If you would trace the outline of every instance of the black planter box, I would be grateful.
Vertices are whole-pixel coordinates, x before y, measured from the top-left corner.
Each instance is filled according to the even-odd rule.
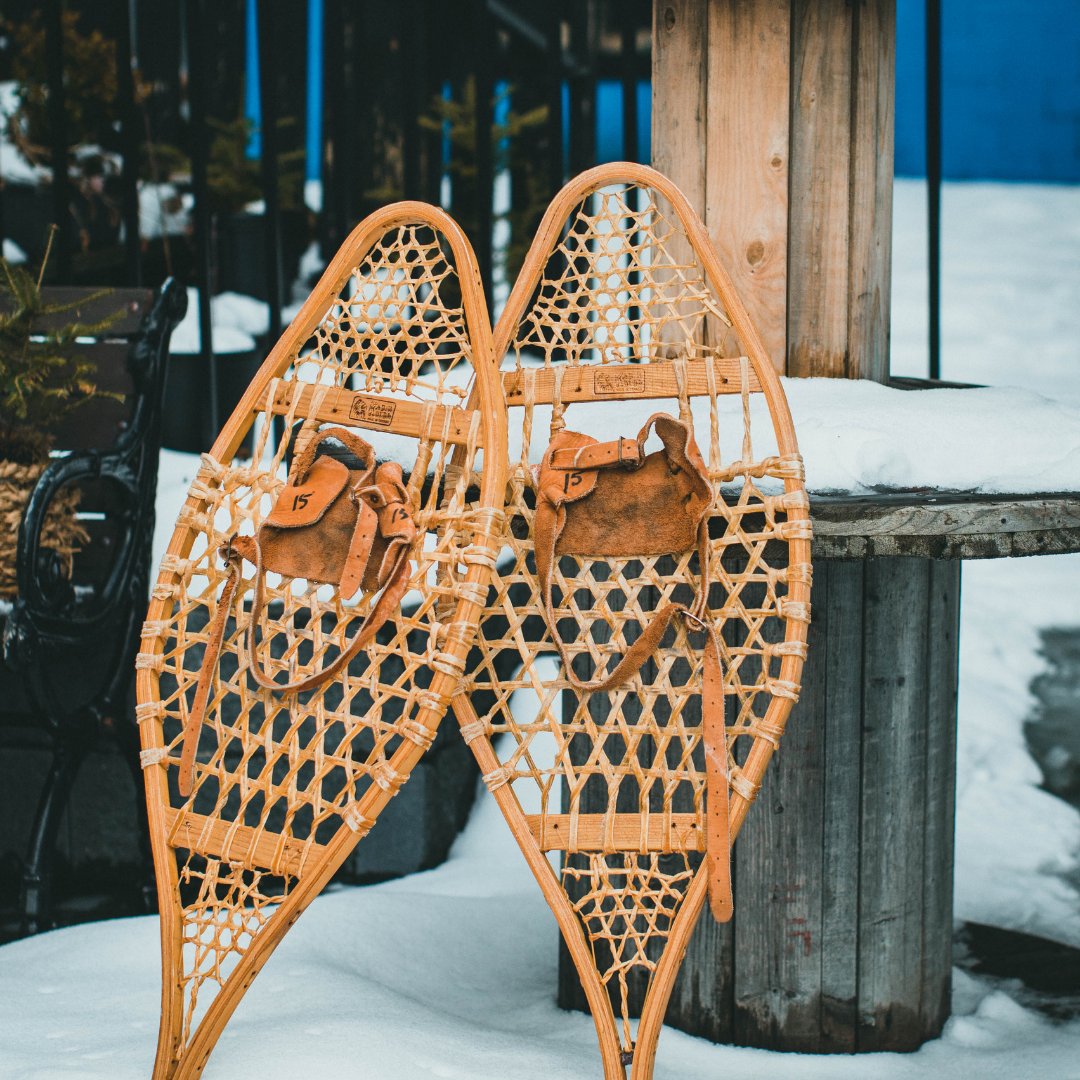
[[[260,214],[242,213],[219,215],[216,222],[217,258],[217,291],[232,291],[269,301],[267,275],[268,262],[265,218]],[[288,299],[289,287],[298,274],[299,263],[308,239],[307,211],[301,209],[282,211],[280,217],[282,248],[282,281],[285,299]]]
[[[260,366],[259,354],[253,351],[217,354],[216,358],[218,402],[218,414],[216,426],[210,412],[210,372],[208,360],[200,354],[172,354],[169,360],[164,405],[162,446],[170,449],[198,453],[209,450],[221,427],[229,417]],[[251,436],[246,440],[249,447]]]

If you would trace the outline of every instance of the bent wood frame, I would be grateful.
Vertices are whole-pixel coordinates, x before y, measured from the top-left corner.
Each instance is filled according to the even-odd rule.
[[[742,394],[747,437],[750,393],[764,395],[779,455],[759,465],[763,473],[783,480],[783,493],[771,505],[785,520],[773,537],[786,544],[790,579],[773,615],[784,631],[774,650],[780,669],[770,681],[768,706],[750,728],[737,732],[728,727],[731,810],[730,837],[734,841],[760,783],[797,695],[808,631],[810,580],[810,521],[795,433],[779,378],[697,215],[677,187],[658,172],[637,164],[617,163],[592,169],[571,181],[554,199],[543,220],[494,333],[495,356],[504,358],[512,348],[521,351],[520,327],[542,301],[546,265],[581,219],[586,200],[614,184],[643,192],[684,230],[673,282],[696,260],[704,283],[723,310],[707,309],[730,327],[715,334],[728,342],[733,334],[745,355],[722,357],[702,341],[704,318],[694,341],[675,339],[660,325],[654,344],[671,343],[666,360],[658,348],[627,363],[552,362],[548,353],[542,368],[503,371],[506,406],[526,404],[526,433],[531,425],[531,407],[542,403],[680,397],[680,407],[690,412],[688,397],[709,396],[713,446],[718,448],[716,395]],[[597,1030],[606,1080],[625,1080],[625,1065],[632,1065],[631,1080],[647,1080],[652,1074],[657,1042],[672,987],[707,891],[707,874],[700,866],[692,876],[666,934],[666,944],[654,968],[636,1035],[631,1042],[624,998],[624,1030],[629,1046],[620,1043],[615,1014],[589,938],[567,892],[545,854],[550,851],[638,852],[694,852],[702,850],[704,808],[700,797],[693,814],[672,814],[667,804],[662,823],[646,814],[615,813],[613,799],[604,815],[546,814],[528,815],[514,790],[514,777],[541,781],[524,744],[507,759],[493,744],[493,728],[507,727],[494,709],[482,716],[464,689],[453,700],[455,715],[507,822],[554,913],[582,983]],[[527,602],[502,590],[485,612],[485,621],[524,601],[539,616],[542,603],[525,559],[528,540],[518,547],[518,588],[532,591]],[[581,309],[581,325],[562,339],[582,343],[604,319],[588,313],[602,292],[608,305],[618,287],[579,277],[574,287],[592,295]],[[509,462],[507,513],[528,517],[529,470]],[[649,320],[647,295],[634,292],[634,277],[622,278],[625,321]],[[649,243],[647,218],[637,217],[626,228],[636,230],[626,265],[647,276],[640,245]],[[468,679],[468,691],[493,689],[496,668],[488,656]],[[750,750],[740,766],[731,754],[736,736],[752,734]],[[549,640],[537,648],[519,647],[526,668],[543,652],[554,651]],[[610,711],[620,713],[635,690],[609,692]],[[713,468],[714,510],[720,517],[724,507]],[[482,650],[494,651],[482,621],[479,641]],[[601,372],[622,372],[616,379],[601,379]],[[508,696],[501,702],[505,717],[510,711]],[[570,747],[556,736],[561,755]],[[613,430],[598,437],[634,433]],[[563,600],[576,586],[566,582]],[[556,306],[549,291],[549,313]]]
[[[464,668],[500,541],[505,474],[506,421],[497,386],[486,305],[471,247],[458,227],[440,208],[405,201],[376,212],[355,228],[268,357],[215,442],[183,507],[149,605],[136,679],[149,819],[161,915],[162,1009],[154,1076],[162,1078],[198,1077],[235,1007],[281,939],[375,821],[431,742]],[[222,543],[210,494],[224,491],[234,458],[261,412],[263,423],[250,476],[260,469],[265,443],[284,427],[261,503],[257,501],[245,520],[256,523],[284,476],[283,460],[292,423],[328,421],[424,440],[409,486],[414,512],[423,500],[422,544],[413,555],[413,588],[422,594],[417,615],[392,618],[397,650],[409,654],[410,634],[429,632],[426,648],[409,656],[410,673],[423,672],[397,717],[380,729],[383,705],[394,700],[391,686],[350,729],[350,673],[343,673],[296,705],[247,685],[239,667],[239,692],[261,701],[262,731],[252,738],[264,739],[281,761],[278,719],[289,716],[288,737],[300,745],[299,726],[324,709],[347,734],[325,755],[318,718],[307,747],[317,744],[309,800],[318,809],[329,757],[342,757],[351,768],[340,803],[324,809],[325,842],[311,823],[306,836],[290,836],[288,824],[302,819],[290,808],[282,832],[270,826],[265,808],[256,828],[237,817],[199,815],[176,791],[180,736],[190,699],[190,682],[165,705],[161,689],[162,670],[184,664],[171,659],[168,646],[179,643],[195,542]],[[209,1007],[197,1018],[196,996],[205,979],[195,973],[187,1000],[183,950],[193,942],[197,965],[204,930],[222,936],[215,903],[237,922],[212,962],[224,971]],[[250,889],[201,882],[214,917],[192,937],[180,894],[182,849],[218,869],[224,881],[254,882]],[[435,397],[451,386],[454,365],[460,373],[472,368],[472,383],[454,390],[470,406],[453,410],[434,400],[413,403],[425,369],[435,371]],[[219,745],[229,737],[228,721],[212,717],[231,690],[220,670],[201,734],[215,725]],[[483,453],[478,492],[465,499],[465,478],[452,472],[450,455],[466,458]],[[276,781],[270,764],[261,766],[268,799],[285,798],[299,771],[286,761],[293,779]],[[199,784],[227,772],[224,750],[217,745],[210,763],[196,765]],[[375,747],[363,762],[352,762],[353,739],[362,724],[370,727]],[[366,355],[342,336],[348,316],[354,328],[366,318]],[[345,398],[385,403],[381,413],[359,406],[342,418],[332,406]],[[337,633],[371,606],[368,596],[348,615],[336,597]],[[324,608],[313,597],[310,638],[319,646]],[[316,365],[316,383],[282,379],[308,362]],[[395,346],[423,341],[426,369]],[[415,304],[407,310],[391,284],[403,276]],[[333,685],[340,689],[346,713],[334,714],[325,696]],[[211,576],[199,602],[208,608],[223,579]],[[260,881],[282,879],[281,895],[259,896]],[[289,581],[272,594],[289,611]],[[246,620],[238,614],[238,628],[225,642],[235,650]],[[291,645],[276,667],[301,663]],[[360,659],[377,675],[383,662],[361,654]],[[424,482],[437,446],[434,483]],[[365,393],[348,390],[363,375]],[[204,557],[199,573],[214,575]],[[324,351],[304,354],[313,341]],[[460,297],[445,283],[456,279]]]

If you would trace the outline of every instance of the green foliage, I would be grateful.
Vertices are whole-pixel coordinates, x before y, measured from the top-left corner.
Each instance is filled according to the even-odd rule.
[[[544,105],[524,112],[509,111],[505,123],[492,125],[491,134],[494,173],[510,170],[512,185],[519,191],[509,215],[510,235],[505,268],[508,279],[512,282],[527,252],[533,230],[546,205],[546,182],[542,171],[542,159],[529,135],[546,126],[549,109]],[[452,149],[450,167],[453,189],[453,209],[457,221],[468,234],[475,235],[477,223],[475,218],[477,173],[476,154],[476,88],[474,79],[468,78],[460,101],[434,96],[429,114],[419,117],[419,124],[427,130],[438,133],[448,132]],[[508,86],[493,101],[494,110],[512,95],[513,88]]]
[[[177,177],[187,177],[191,170],[190,158],[185,152],[171,143],[159,142],[141,142],[139,148],[139,175],[141,179],[157,182],[165,182]]]
[[[115,43],[97,30],[84,34],[79,29],[79,13],[68,11],[62,15],[66,126],[68,144],[110,144],[118,116]],[[44,19],[37,10],[29,20],[14,29],[15,50],[11,69],[17,83],[18,110],[11,123],[12,133],[23,154],[31,160],[48,162],[51,158],[52,128],[49,113]]]
[[[254,128],[246,118],[227,122],[210,119],[209,124],[216,133],[210,147],[207,174],[211,206],[214,211],[227,213],[240,211],[246,205],[263,197],[260,161],[247,158],[246,149]],[[281,208],[287,210],[300,206],[303,183],[304,149],[283,152],[278,155],[277,181]],[[286,130],[296,122],[291,118],[283,118],[278,125],[278,131]]]
[[[28,464],[47,458],[51,440],[49,431],[82,403],[97,397],[119,397],[98,389],[94,381],[95,366],[79,356],[76,338],[99,336],[120,316],[119,311],[94,324],[57,318],[88,302],[108,295],[111,290],[104,290],[68,303],[47,303],[42,296],[40,272],[36,279],[24,269],[0,259],[0,458]]]

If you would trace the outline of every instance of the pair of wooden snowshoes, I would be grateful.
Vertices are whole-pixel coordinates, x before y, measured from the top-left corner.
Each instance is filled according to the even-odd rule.
[[[355,228],[267,360],[197,472],[154,586],[138,662],[138,715],[161,914],[163,998],[155,1077],[198,1077],[235,1006],[284,935],[370,829],[431,743],[448,704],[560,926],[595,1019],[606,1078],[650,1078],[665,1007],[687,942],[705,902],[706,769],[701,723],[701,654],[674,623],[652,659],[626,686],[609,694],[568,693],[571,681],[536,661],[555,649],[544,626],[531,537],[536,462],[552,412],[595,434],[607,411],[611,435],[633,431],[666,398],[692,419],[713,494],[708,513],[709,619],[724,648],[723,682],[731,836],[734,840],[797,695],[807,633],[810,568],[807,502],[792,424],[780,383],[699,219],[674,184],[647,167],[618,163],[585,172],[554,198],[493,334],[472,250],[460,229],[441,209],[413,202],[386,207]],[[369,645],[333,678],[307,693],[281,694],[251,679],[246,647],[253,581],[246,563],[224,630],[197,737],[198,756],[180,794],[181,755],[212,620],[229,575],[220,553],[231,536],[255,533],[281,493],[296,441],[330,424],[351,429],[401,466],[417,539],[405,599]],[[693,595],[699,554],[680,557],[561,558],[555,575],[560,636],[577,678],[586,680],[627,649],[658,607]],[[257,621],[259,664],[283,684],[333,663],[377,602],[366,591],[349,598],[324,584],[268,575]],[[649,987],[635,1029],[631,985]]]

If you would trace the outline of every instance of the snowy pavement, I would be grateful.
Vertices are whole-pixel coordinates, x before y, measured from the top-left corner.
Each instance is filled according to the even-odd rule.
[[[482,792],[468,828],[443,868],[380,885],[336,890],[316,900],[253,985],[205,1070],[207,1079],[248,1077],[467,1078],[471,1080],[556,1080],[600,1075],[594,1033],[589,1017],[554,1007],[557,930],[491,800]],[[1022,724],[1035,706],[1028,684],[1042,668],[1037,630],[1047,625],[1080,625],[1080,555],[965,564],[963,588],[958,768],[956,918],[1027,931],[1080,947],[1080,812],[1039,789],[1040,773],[1025,749]],[[1080,403],[1080,188],[953,183],[944,192],[943,377],[1050,394],[1074,410]],[[144,918],[85,925],[0,947],[0,1080],[146,1077],[153,1057],[159,1002],[158,921]],[[955,972],[952,1016],[942,1037],[912,1055],[813,1057],[720,1047],[666,1028],[659,1044],[657,1079],[840,1080],[931,1078],[997,1080],[1080,1079],[1080,1020],[1056,1024],[1019,1004],[1020,993]],[[922,185],[900,180],[896,190],[892,369],[898,374],[925,375],[925,287]],[[163,483],[159,519],[168,527],[183,488]],[[167,455],[162,470],[178,479],[187,466],[179,455]],[[1015,432],[1016,445],[1045,436],[1038,423]],[[937,421],[943,436],[951,424],[947,415]]]
[[[238,1009],[210,1060],[205,1080],[292,1080],[296,1077],[377,1080],[583,1080],[601,1075],[592,1022],[585,1014],[560,1011],[554,1004],[557,929],[491,798],[483,797],[444,867],[377,886],[341,889],[319,898],[285,939]],[[0,1011],[7,1034],[0,1038],[0,1076],[10,1080],[78,1077],[82,1080],[125,1080],[149,1075],[155,1045],[159,998],[157,922],[150,917],[84,925],[9,945],[0,950]],[[953,999],[954,1015],[942,1036],[914,1055],[804,1056],[718,1046],[667,1028],[660,1039],[656,1080],[766,1080],[1023,1080],[1080,1078],[1080,1020],[1057,1025],[1020,1006],[1006,994],[957,971]]]

